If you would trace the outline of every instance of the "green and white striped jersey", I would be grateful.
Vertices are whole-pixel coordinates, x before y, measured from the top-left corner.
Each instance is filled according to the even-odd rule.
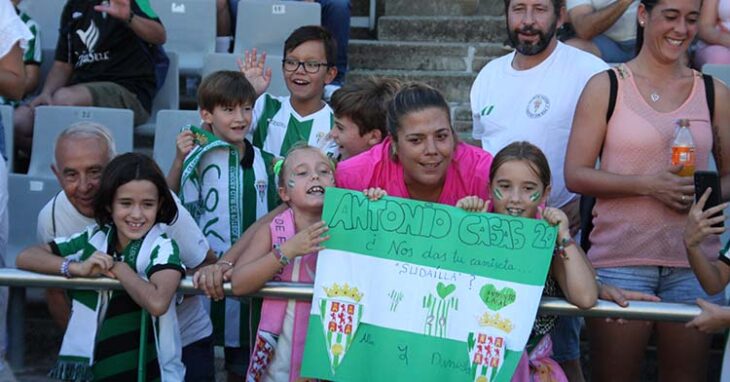
[[[254,106],[251,127],[249,134],[252,143],[263,150],[278,156],[285,156],[290,148],[297,142],[304,141],[310,145],[319,148],[330,157],[335,158],[339,156],[337,146],[328,134],[334,125],[334,117],[332,109],[327,104],[315,113],[305,116],[301,116],[296,112],[291,104],[289,96],[283,97],[277,97],[264,92],[257,100]]]

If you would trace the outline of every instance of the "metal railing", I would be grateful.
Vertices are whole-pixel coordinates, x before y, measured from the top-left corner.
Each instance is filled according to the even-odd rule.
[[[25,288],[30,287],[74,289],[124,289],[119,281],[107,278],[76,278],[70,279],[60,276],[53,276],[7,268],[0,270],[0,285],[9,286],[11,291],[8,312],[8,360],[14,368],[22,368],[24,349],[24,333],[23,328],[25,296]],[[539,307],[539,313],[546,314],[593,317],[604,317],[681,322],[689,321],[702,311],[695,305],[672,303],[631,301],[629,307],[623,308],[612,302],[599,300],[595,307],[587,310],[582,310],[562,299],[557,298],[543,297]],[[283,298],[291,298],[305,300],[312,298],[313,286],[309,284],[269,282],[260,291],[249,296]],[[181,281],[178,291],[187,294],[202,294],[200,290],[194,288],[189,277]],[[225,283],[223,288],[226,295],[233,296],[230,283]]]

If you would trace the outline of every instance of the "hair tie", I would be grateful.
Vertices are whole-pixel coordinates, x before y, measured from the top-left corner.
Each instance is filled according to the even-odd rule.
[[[279,174],[283,165],[284,161],[284,158],[276,158],[273,167],[273,169],[275,176],[279,176]]]

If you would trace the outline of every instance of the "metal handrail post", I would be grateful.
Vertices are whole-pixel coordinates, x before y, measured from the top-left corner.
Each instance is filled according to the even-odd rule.
[[[7,330],[8,336],[7,347],[7,359],[11,367],[16,370],[22,369],[24,365],[25,345],[25,329],[24,325],[25,309],[25,297],[26,291],[24,287],[10,287],[9,290],[7,318]]]

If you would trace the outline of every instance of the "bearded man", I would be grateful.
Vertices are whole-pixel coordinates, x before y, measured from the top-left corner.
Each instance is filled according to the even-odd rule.
[[[496,154],[505,146],[515,141],[529,141],[542,149],[548,159],[552,174],[552,190],[547,200],[548,206],[560,208],[566,213],[572,225],[571,232],[576,235],[579,225],[579,197],[566,189],[563,171],[564,159],[576,104],[587,81],[595,74],[608,68],[607,64],[595,56],[559,42],[555,35],[556,29],[562,24],[566,13],[562,0],[505,0],[505,9],[508,37],[515,51],[488,63],[479,73],[472,87],[470,97],[473,119],[473,138],[482,140],[482,146],[486,151]],[[563,317],[558,324],[558,333],[554,333],[554,358],[561,363],[571,381],[582,380],[579,361],[578,333],[580,326],[577,318]],[[596,118],[606,118],[597,114]]]

